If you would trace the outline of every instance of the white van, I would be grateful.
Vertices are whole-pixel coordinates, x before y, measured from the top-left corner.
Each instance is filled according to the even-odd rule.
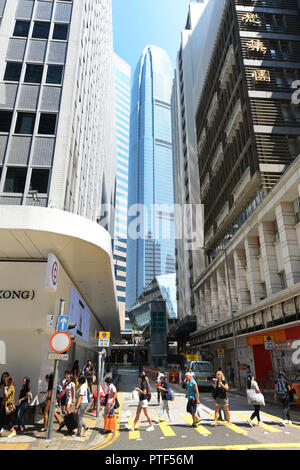
[[[210,362],[202,361],[192,361],[187,363],[186,367],[186,371],[187,373],[190,367],[195,374],[195,379],[197,383],[199,389],[202,388],[209,388],[209,390],[212,386],[212,380],[214,376],[213,366]]]

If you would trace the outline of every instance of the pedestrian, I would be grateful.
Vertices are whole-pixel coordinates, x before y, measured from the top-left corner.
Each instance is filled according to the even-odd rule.
[[[157,388],[157,399],[159,405],[160,403],[160,390],[159,388],[161,384],[161,379],[165,377],[165,374],[163,372],[159,372],[159,374],[157,376],[156,380],[156,384],[155,384]]]
[[[171,390],[166,378],[167,377],[163,377],[162,379],[161,377],[161,384],[159,388],[161,395],[162,400],[162,404],[160,412],[157,420],[157,424],[159,423],[165,411],[167,412],[169,422],[173,422],[172,421],[171,413],[169,407],[169,402],[171,399]]]
[[[30,380],[28,377],[24,377],[22,387],[19,395],[18,408],[17,416],[18,424],[18,429],[20,432],[24,432],[25,428],[24,418],[24,414],[26,409],[29,405],[29,401],[31,396],[30,387]]]
[[[88,360],[82,371],[87,381],[88,385],[91,395],[93,394],[92,386],[94,382],[95,378],[95,369],[93,364],[91,360]]]
[[[251,375],[253,374],[249,374],[247,378],[247,384],[246,393],[249,394],[249,390],[254,390],[256,394],[261,394],[261,392],[257,383],[255,380],[254,376]],[[261,405],[255,404],[253,404],[254,410],[254,411],[249,420],[247,420],[248,424],[252,427],[254,426],[252,422],[256,416],[258,423],[259,426],[263,424],[260,417],[260,409]]]
[[[4,404],[4,389],[6,386],[6,379],[10,376],[9,372],[3,372],[1,376],[0,385],[0,436],[3,431],[3,428],[5,424],[6,420],[6,412]]]
[[[73,376],[75,384],[76,384],[76,388],[78,388],[79,380],[80,372],[79,361],[77,360],[75,360],[71,370],[71,375]]]
[[[77,414],[78,424],[77,433],[72,436],[74,438],[81,438],[81,431],[82,427],[84,427],[84,431],[82,435],[84,437],[89,429],[87,425],[84,423],[83,418],[85,412],[89,402],[88,403],[87,390],[87,385],[86,380],[84,376],[80,376],[79,379],[79,387],[76,393],[77,399],[76,405],[75,408],[75,414]]]
[[[43,432],[47,430],[49,413],[51,403],[51,399],[53,391],[54,379],[54,374],[50,374],[49,377],[48,387],[45,405],[44,412],[44,424],[42,429],[40,430]],[[54,415],[59,425],[61,425],[62,421],[55,408],[54,413]]]
[[[66,391],[64,387],[65,383],[66,383],[67,377],[70,373],[69,369],[64,372],[64,377],[61,382],[61,384],[62,392],[58,398],[58,399],[60,403],[62,415],[65,415],[66,409]]]
[[[127,429],[131,430],[135,430],[134,429],[139,420],[142,409],[148,421],[150,427],[146,428],[146,431],[153,431],[154,427],[148,411],[148,397],[149,389],[146,379],[145,381],[145,376],[141,374],[139,377],[139,382],[140,386],[139,387],[135,387],[135,389],[139,394],[139,402],[134,422],[132,426],[127,426]]]
[[[275,383],[275,391],[274,396],[275,402],[279,402],[282,407],[282,417],[281,424],[286,427],[285,418],[288,420],[288,424],[292,424],[290,417],[290,398],[289,393],[291,390],[291,388],[284,372],[281,371],[278,378]]]
[[[74,379],[69,372],[66,375],[66,379],[63,386],[63,390],[65,390],[65,396],[66,414],[70,414],[72,410],[71,411],[72,404],[75,404],[75,384]]]
[[[6,385],[4,388],[4,397],[3,401],[5,409],[6,415],[6,423],[10,430],[10,434],[6,437],[11,438],[17,435],[14,427],[13,416],[16,410],[15,403],[15,388],[14,381],[12,377],[7,377],[6,380]]]
[[[116,406],[117,402],[117,390],[114,384],[113,385],[113,380],[110,376],[105,379],[105,382],[108,387],[105,402],[106,400],[105,409],[105,430],[109,432],[115,431],[116,427],[116,418],[114,410]]]
[[[150,402],[151,398],[151,387],[148,376],[147,376],[145,371],[144,370],[138,375],[142,375],[144,376],[148,386],[148,402]]]
[[[235,385],[234,384],[234,370],[231,364],[232,363],[229,363],[226,368],[226,374],[230,381],[231,386]]]
[[[219,415],[220,408],[223,407],[226,413],[227,417],[227,425],[231,425],[231,420],[230,416],[228,399],[227,396],[227,392],[229,389],[229,387],[222,370],[218,370],[216,374],[216,378],[213,379],[213,389],[212,393],[216,401],[215,410],[215,418],[213,423],[210,424],[213,426],[217,426]]]
[[[199,404],[200,406],[199,392],[197,384],[195,380],[189,372],[185,374],[185,376],[187,384],[187,395],[186,395],[188,400],[187,405],[187,412],[191,414],[193,419],[193,423],[192,425],[193,427],[197,427],[198,423],[200,422],[200,418],[197,415],[197,408]]]

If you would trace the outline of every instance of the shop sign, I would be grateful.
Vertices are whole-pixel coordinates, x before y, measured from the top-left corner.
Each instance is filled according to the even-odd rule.
[[[35,296],[35,291],[33,290],[0,290],[0,300],[13,300],[17,299],[22,300],[33,300]]]
[[[46,270],[46,274],[45,283],[46,287],[50,289],[51,291],[56,292],[57,288],[58,280],[59,266],[59,262],[55,255],[51,253],[48,256],[48,260]]]

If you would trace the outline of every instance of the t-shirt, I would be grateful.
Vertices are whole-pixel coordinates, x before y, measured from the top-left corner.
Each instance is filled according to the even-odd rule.
[[[216,389],[217,389],[217,397],[222,398],[226,398],[227,396],[226,391],[223,387],[219,386],[219,381],[218,381]],[[223,385],[226,385],[227,383],[227,381],[226,380],[222,380]]]
[[[8,398],[4,397],[3,402],[5,404],[14,404],[15,400],[15,388],[12,384],[7,390],[8,394]]]
[[[114,395],[117,391],[115,386],[114,384],[110,384],[108,387],[108,395],[107,404],[111,404],[112,403],[114,399]]]
[[[194,379],[189,382],[188,381],[187,390],[187,395],[188,399],[192,399],[193,398],[197,399],[197,395],[196,391],[194,387],[194,385],[197,385],[195,380]]]
[[[83,397],[81,401],[81,404],[85,404],[88,403],[87,392],[87,387],[86,383],[83,383],[78,389],[76,393],[77,393],[77,397],[78,399],[81,395]]]
[[[139,400],[142,401],[147,399],[148,387],[146,380],[144,380],[139,388],[143,391],[147,390],[146,391],[146,394],[142,393],[139,393]]]
[[[69,400],[67,399],[72,399],[73,394],[72,390],[75,386],[74,382],[70,381],[72,382],[68,383],[65,387],[66,393],[66,399]]]

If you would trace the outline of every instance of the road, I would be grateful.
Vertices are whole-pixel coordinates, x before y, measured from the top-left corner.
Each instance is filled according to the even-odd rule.
[[[211,450],[215,449],[242,450],[255,449],[274,450],[293,450],[300,449],[300,418],[296,411],[293,415],[294,424],[285,427],[280,424],[281,414],[280,408],[276,406],[268,406],[263,408],[262,418],[265,424],[261,427],[255,425],[252,429],[246,421],[252,413],[252,407],[247,404],[246,398],[229,394],[229,407],[233,424],[229,426],[221,423],[214,429],[210,424],[213,420],[214,406],[214,400],[209,392],[201,392],[200,396],[201,406],[201,425],[195,429],[191,427],[191,417],[186,412],[186,403],[185,392],[179,385],[173,386],[175,393],[175,400],[169,404],[172,411],[172,424],[165,421],[159,424],[154,424],[155,429],[151,432],[145,432],[148,424],[142,412],[139,427],[134,431],[127,431],[126,425],[133,422],[135,415],[137,403],[132,400],[131,393],[137,382],[137,371],[130,369],[120,369],[119,373],[121,377],[119,399],[121,405],[117,432],[109,436],[100,446],[96,446],[94,450],[104,449],[109,451],[118,450],[132,451],[137,450]],[[156,393],[153,392],[149,408],[151,418],[155,419],[161,407],[157,403]],[[156,389],[153,385],[152,392]]]

